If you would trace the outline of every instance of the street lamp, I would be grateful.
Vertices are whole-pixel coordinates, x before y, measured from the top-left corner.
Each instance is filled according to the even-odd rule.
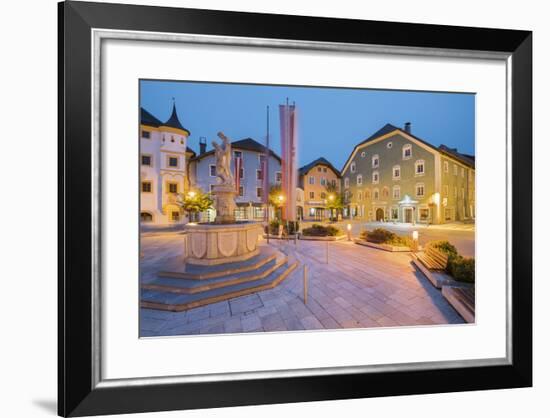
[[[414,253],[415,252],[418,251],[418,241],[419,235],[417,230],[416,230],[412,232],[413,248]]]
[[[196,192],[194,191],[189,191],[188,193],[188,197],[190,198],[194,198],[196,196]]]
[[[352,227],[351,223],[348,223],[347,226],[347,231],[348,241],[351,241],[351,231]]]

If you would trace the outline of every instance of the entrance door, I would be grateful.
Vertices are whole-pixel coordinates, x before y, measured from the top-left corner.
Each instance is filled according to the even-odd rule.
[[[383,209],[379,208],[376,211],[376,221],[383,221],[384,219],[384,213]]]
[[[407,223],[412,223],[413,213],[413,212],[412,208],[405,208],[404,211],[405,216],[404,217],[404,222]]]

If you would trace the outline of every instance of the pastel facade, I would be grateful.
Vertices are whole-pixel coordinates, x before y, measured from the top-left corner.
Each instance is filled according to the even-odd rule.
[[[299,186],[303,191],[303,198],[304,200],[302,214],[302,219],[307,220],[323,220],[330,217],[330,211],[327,207],[327,201],[329,197],[327,190],[327,185],[330,184],[336,188],[336,192],[340,193],[340,173],[329,161],[324,158],[319,158],[306,165],[299,169]]]
[[[265,216],[264,207],[264,194],[270,192],[265,190],[261,160],[266,157],[265,147],[253,139],[248,138],[232,142],[232,149],[233,157],[231,163],[231,169],[234,174],[235,157],[241,157],[242,167],[240,175],[240,189],[236,198],[237,210],[236,215],[237,219],[246,219],[263,220]],[[190,160],[191,188],[200,188],[203,192],[210,192],[218,180],[215,169],[215,156],[213,150],[205,151],[205,142],[201,147],[201,153]],[[281,158],[270,150],[268,167],[269,173],[269,184],[281,184]],[[209,220],[213,220],[215,216],[215,210],[209,210],[206,216]]]
[[[388,124],[373,135],[356,146],[344,166],[342,172],[342,185],[348,205],[344,212],[345,216],[372,221],[387,221],[407,223],[441,223],[475,219],[475,157],[460,153],[443,145],[436,147],[411,134],[409,123],[404,130]]]
[[[188,188],[189,184],[187,170],[187,160],[194,156],[194,152],[186,146],[190,132],[182,126],[178,118],[175,103],[170,118],[163,122],[141,107],[140,124],[140,220],[142,225],[151,225],[155,226],[186,223],[186,219],[184,214],[176,203],[176,197],[178,193],[184,193]]]

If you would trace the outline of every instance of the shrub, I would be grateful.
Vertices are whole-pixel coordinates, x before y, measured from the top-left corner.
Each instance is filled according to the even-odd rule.
[[[332,226],[325,226],[318,224],[313,224],[310,228],[306,228],[302,231],[304,236],[338,236],[344,233],[340,230]]]
[[[377,228],[372,231],[364,231],[360,233],[360,238],[367,241],[380,244],[387,244],[397,246],[403,246],[412,247],[412,239],[408,237],[403,237],[396,234],[386,229],[382,228]]]
[[[455,246],[451,244],[449,243],[451,242],[444,240],[440,240],[442,241],[436,241],[431,243],[432,246],[436,249],[446,254],[449,258],[454,256],[458,256],[458,252]]]
[[[453,255],[449,257],[447,264],[446,270],[455,280],[463,282],[474,283],[475,281],[475,258],[466,258],[459,255]]]

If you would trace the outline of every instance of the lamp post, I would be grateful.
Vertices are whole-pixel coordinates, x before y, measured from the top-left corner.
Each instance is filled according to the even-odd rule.
[[[332,194],[330,194],[329,197],[328,197],[331,203],[331,207],[330,211],[331,215],[331,219],[329,220],[334,221],[334,215],[333,210],[332,203],[334,200],[334,195]]]
[[[413,252],[417,252],[418,250],[418,241],[419,235],[417,230],[416,230],[412,232],[413,248],[412,247]]]
[[[347,237],[348,241],[351,241],[351,231],[352,227],[351,223],[348,223],[347,226]]]

